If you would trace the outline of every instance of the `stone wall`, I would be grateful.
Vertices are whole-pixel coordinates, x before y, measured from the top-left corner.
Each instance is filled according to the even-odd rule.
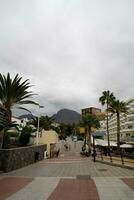
[[[16,148],[10,149],[0,149],[0,171],[7,172],[23,167],[33,163],[39,160],[43,160],[44,158],[44,151],[46,151],[46,145],[37,145],[39,146],[34,145],[33,146],[23,147]]]

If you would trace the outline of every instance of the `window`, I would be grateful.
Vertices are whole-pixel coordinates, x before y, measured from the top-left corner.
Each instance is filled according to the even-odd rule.
[[[128,128],[129,129],[133,128],[133,126],[131,125],[129,125]]]

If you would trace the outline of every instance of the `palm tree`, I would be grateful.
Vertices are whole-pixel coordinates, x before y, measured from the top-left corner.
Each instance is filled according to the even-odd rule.
[[[92,126],[94,128],[99,128],[100,126],[99,120],[98,120],[97,116],[90,113],[83,115],[82,118],[81,125],[85,127],[86,132],[86,136],[88,136],[88,140],[89,154],[91,151],[91,130]]]
[[[28,79],[24,81],[22,81],[22,77],[19,77],[18,73],[13,80],[10,76],[10,73],[7,74],[7,76],[3,75],[0,72],[0,102],[1,106],[5,109],[8,117],[8,121],[10,125],[11,121],[12,113],[11,109],[16,105],[19,106],[16,108],[22,109],[28,111],[27,109],[20,106],[20,105],[29,104],[39,105],[33,101],[28,99],[29,98],[30,98],[34,95],[33,92],[29,91],[29,89],[31,86]]]
[[[112,101],[108,109],[112,114],[116,114],[117,118],[117,146],[119,151],[120,147],[120,114],[122,113],[127,114],[128,112],[128,104],[132,101],[130,101],[127,103],[123,101],[115,100],[113,101]]]
[[[39,119],[40,130],[44,129],[45,130],[49,130],[53,128],[52,124],[54,121],[54,119],[53,118],[46,115],[47,116],[41,116]],[[37,129],[38,125],[38,117],[36,117],[30,121],[29,124],[31,124],[35,126]]]
[[[0,106],[0,131],[3,130],[6,125],[6,119],[2,108]]]
[[[106,105],[106,117],[107,131],[108,146],[110,149],[110,145],[109,132],[109,127],[108,114],[109,114],[108,111],[109,106],[111,102],[115,100],[114,94],[112,93],[108,90],[107,91],[103,91],[102,94],[103,95],[99,98],[99,102],[103,105],[107,104]]]
[[[22,77],[19,77],[18,73],[14,78],[13,80],[8,72],[7,76],[3,75],[0,72],[0,104],[1,110],[0,125],[2,130],[1,133],[1,141],[2,139],[1,145],[3,149],[4,147],[4,140],[6,132],[12,125],[11,119],[12,115],[12,108],[17,105],[17,108],[25,110],[29,112],[30,112],[29,110],[25,108],[20,106],[20,105],[29,104],[39,105],[33,101],[28,99],[34,95],[31,91],[28,91],[31,86],[28,79],[24,81],[22,81]]]

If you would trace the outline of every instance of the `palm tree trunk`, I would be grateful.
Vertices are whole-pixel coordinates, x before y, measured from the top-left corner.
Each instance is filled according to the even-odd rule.
[[[120,149],[120,115],[118,111],[117,113],[117,144],[118,152]]]
[[[6,114],[7,124],[10,125],[12,120],[11,117],[12,119],[12,112],[10,108],[6,110]]]
[[[108,148],[110,148],[110,144],[109,133],[109,125],[108,112],[108,102],[107,104],[107,136],[108,144]]]
[[[91,126],[88,126],[88,142],[89,154],[91,153]]]
[[[85,132],[84,141],[84,147],[86,147],[86,143],[87,133],[87,128],[85,128]]]
[[[12,115],[12,113],[10,109],[6,109],[5,113],[6,127],[7,128],[9,128],[11,124],[12,120],[11,121]],[[3,150],[5,146],[5,138],[4,140],[5,133],[5,129],[3,129],[2,133],[3,131],[2,136],[2,143],[1,146]]]
[[[4,134],[4,130],[1,130],[0,133],[0,149],[4,148],[3,147],[3,142]]]

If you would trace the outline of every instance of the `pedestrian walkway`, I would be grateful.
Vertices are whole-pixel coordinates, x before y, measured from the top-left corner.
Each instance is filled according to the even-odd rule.
[[[14,193],[21,189],[25,186],[29,184],[33,179],[29,178],[21,178],[11,177],[8,177],[0,179],[0,200],[4,200],[8,197],[10,196]]]
[[[99,200],[98,192],[97,191],[96,186],[93,180],[86,180],[68,179],[61,179],[53,193],[52,193],[48,199],[49,200],[75,200],[73,199],[82,200],[88,200],[90,199],[95,200]]]
[[[119,178],[115,177],[95,177],[94,179],[96,184],[96,188],[97,187],[100,199],[101,200],[133,200],[134,198],[134,191]]]
[[[0,200],[64,200],[70,200],[74,199],[81,200],[134,200],[134,170],[127,169],[108,165],[96,162],[95,164],[90,157],[81,157],[79,153],[72,151],[68,152],[63,152],[59,157],[54,159],[47,159],[37,163],[28,166],[5,174],[0,174]]]
[[[36,199],[43,200],[74,200],[72,199],[82,200],[133,200],[134,194],[134,190],[130,187],[133,187],[125,183],[125,178],[124,180],[120,178],[116,177],[95,177],[91,179],[87,180],[80,180],[76,178],[66,178],[62,179],[58,178],[36,178],[29,182],[29,184],[23,183],[23,187],[18,187],[20,182],[22,178],[18,177],[18,181],[17,188],[14,190],[9,190],[9,188],[11,189],[15,187],[16,181],[14,184],[14,179],[10,177],[10,180],[12,180],[12,185],[10,185],[10,183],[6,177],[1,180],[5,183],[1,189],[1,182],[0,185],[0,192],[1,190],[0,200],[38,200]],[[130,178],[126,180],[132,183],[132,182],[131,178]],[[28,178],[25,178],[25,181],[29,181]],[[23,180],[24,182],[24,177]]]

